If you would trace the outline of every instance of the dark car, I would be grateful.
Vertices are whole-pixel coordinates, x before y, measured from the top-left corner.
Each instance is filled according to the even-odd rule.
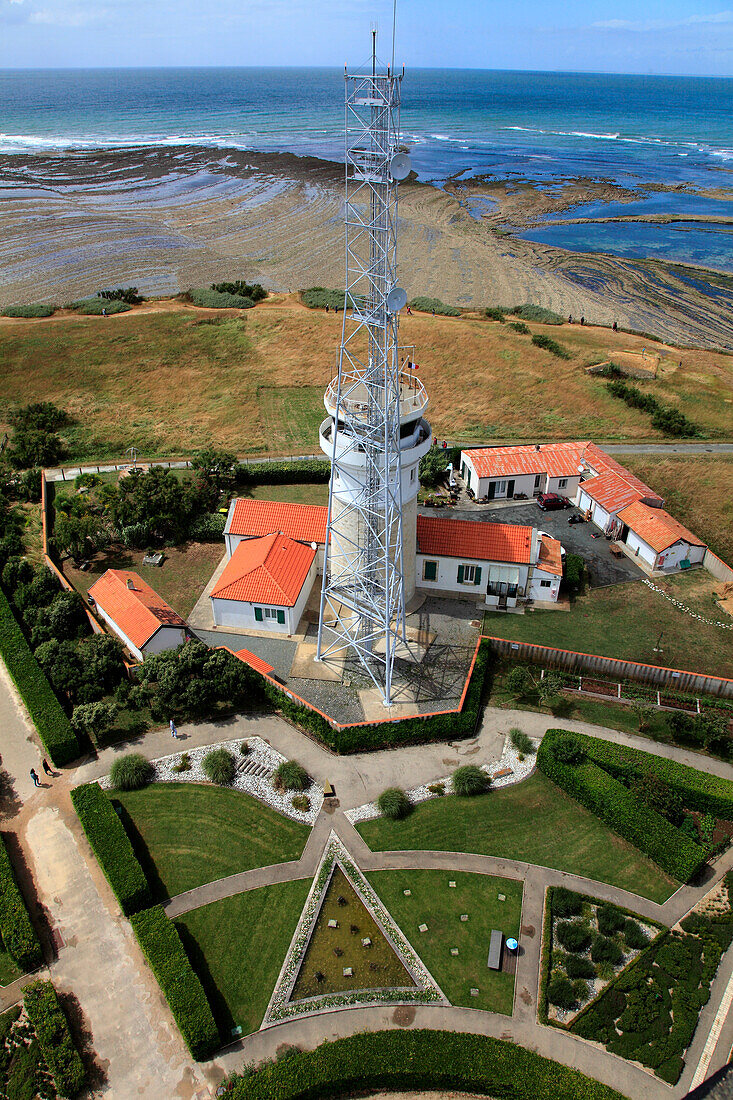
[[[569,507],[569,501],[565,497],[552,493],[544,493],[537,496],[537,503],[542,511],[546,511],[563,509]]]

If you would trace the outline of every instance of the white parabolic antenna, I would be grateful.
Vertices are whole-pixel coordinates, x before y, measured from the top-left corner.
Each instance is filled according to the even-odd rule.
[[[407,302],[407,295],[405,290],[400,287],[394,287],[388,294],[386,302],[388,312],[393,314],[401,311],[405,306]]]
[[[412,170],[411,160],[407,154],[397,153],[391,159],[389,165],[389,172],[392,178],[398,182],[405,180]]]

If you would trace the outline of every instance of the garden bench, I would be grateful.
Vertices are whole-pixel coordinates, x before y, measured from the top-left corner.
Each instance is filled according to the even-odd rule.
[[[513,769],[509,767],[505,767],[500,769],[493,773],[492,778],[495,779],[501,778],[513,774]]]
[[[490,943],[488,957],[488,968],[495,970],[500,970],[503,944],[503,933],[498,930],[492,930],[490,939]]]

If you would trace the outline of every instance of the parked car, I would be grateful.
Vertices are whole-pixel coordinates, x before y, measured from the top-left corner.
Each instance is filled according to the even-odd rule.
[[[537,503],[541,510],[546,511],[563,509],[568,507],[569,503],[568,499],[557,494],[551,493],[542,493],[537,496]]]

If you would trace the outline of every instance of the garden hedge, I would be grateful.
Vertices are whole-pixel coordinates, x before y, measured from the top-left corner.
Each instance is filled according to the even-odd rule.
[[[129,838],[110,800],[97,783],[89,783],[74,789],[71,793],[72,802],[95,855],[125,915],[129,915],[152,904],[150,887],[142,868],[135,855]]]
[[[203,987],[192,966],[176,929],[160,905],[132,915],[131,923],[144,954],[157,979],[183,1037],[193,1057],[199,1061],[207,1060],[221,1044],[217,1027]]]
[[[554,751],[557,742],[568,737],[567,730],[549,730],[542,741],[537,756],[537,767],[549,778],[603,821],[611,828],[643,852],[663,870],[678,880],[686,882],[699,870],[706,860],[706,851],[655,811],[645,805],[626,787],[589,757],[579,764],[568,764],[560,762]],[[581,741],[582,746],[596,739],[584,737]]]
[[[53,691],[45,674],[36,660],[23,634],[4,593],[0,590],[0,653],[31,717],[46,752],[55,766],[62,766],[78,758],[81,752],[79,743],[69,721]]]
[[[460,1090],[472,1094],[489,1095],[497,1100],[621,1100],[621,1093],[578,1072],[510,1042],[479,1035],[428,1030],[392,1030],[359,1034],[323,1044],[311,1052],[299,1053],[264,1066],[261,1070],[237,1082],[227,1095],[233,1100],[314,1100],[376,1090]]]
[[[17,882],[8,853],[4,835],[0,833],[0,923],[0,933],[5,948],[20,968],[28,973],[43,964],[43,958],[41,947],[30,918],[24,899]]]
[[[2,312],[2,316],[10,318],[47,318],[53,315],[55,307],[46,303],[33,303],[28,305],[12,306],[6,307]]]
[[[24,1007],[30,1023],[34,1030],[45,1061],[60,1096],[66,1098],[74,1097],[84,1084],[84,1067],[71,1035],[66,1017],[59,1003],[53,984],[47,981],[37,981],[25,987],[24,994]]]
[[[240,464],[236,469],[236,481],[239,486],[266,484],[327,483],[330,477],[330,463],[324,459],[302,459],[293,461],[285,460],[268,462]]]

